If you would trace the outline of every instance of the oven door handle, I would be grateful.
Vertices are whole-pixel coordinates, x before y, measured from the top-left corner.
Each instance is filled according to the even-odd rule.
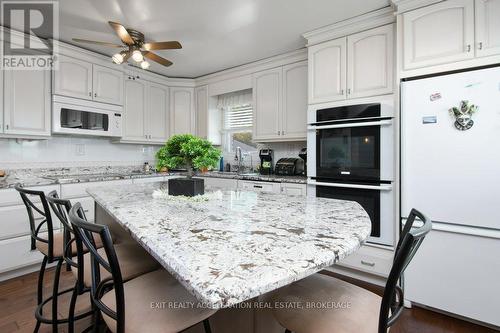
[[[393,123],[392,119],[388,119],[386,120],[375,121],[369,122],[345,123],[341,124],[321,125],[317,126],[313,125],[309,125],[308,128],[310,130],[331,129],[340,128],[361,127],[370,126],[375,126],[392,125]]]
[[[384,191],[388,191],[392,190],[392,184],[373,185],[357,184],[336,183],[324,182],[318,182],[314,180],[308,180],[307,184],[312,185],[324,186],[333,187],[351,188],[364,189],[375,190]]]

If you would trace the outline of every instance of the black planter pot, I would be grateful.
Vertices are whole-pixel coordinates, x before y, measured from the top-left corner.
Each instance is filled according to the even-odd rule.
[[[204,179],[195,178],[176,178],[168,180],[168,191],[169,195],[173,195],[176,196],[180,195],[187,196],[193,196],[200,195],[204,194]]]

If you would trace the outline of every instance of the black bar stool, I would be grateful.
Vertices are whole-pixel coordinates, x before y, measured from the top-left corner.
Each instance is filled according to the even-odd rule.
[[[34,332],[38,332],[39,328],[42,323],[52,325],[53,332],[58,332],[58,325],[68,323],[70,318],[64,318],[58,319],[58,297],[63,294],[70,292],[74,294],[78,291],[74,288],[70,288],[60,291],[59,284],[61,269],[65,260],[64,259],[65,236],[64,232],[54,232],[53,222],[48,202],[43,191],[39,191],[27,189],[18,184],[14,187],[20,194],[27,211],[30,225],[31,237],[31,250],[37,250],[42,253],[43,257],[38,279],[37,296],[37,307],[35,311],[36,324]],[[56,267],[51,296],[45,299],[43,297],[43,282],[47,265],[56,261]],[[50,318],[44,317],[43,312],[44,306],[51,302],[52,314]],[[32,201],[39,200],[41,205],[37,205]],[[41,230],[45,226],[45,230]]]

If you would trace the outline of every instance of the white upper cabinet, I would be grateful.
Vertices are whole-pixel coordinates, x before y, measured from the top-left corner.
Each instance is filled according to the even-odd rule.
[[[121,71],[102,66],[97,65],[93,64],[93,99],[96,101],[113,104],[123,105],[123,74]]]
[[[54,70],[54,94],[92,100],[92,86],[93,82],[92,77],[92,64],[89,62],[61,55],[57,57],[57,70]]]
[[[124,91],[123,80],[123,74],[120,70],[98,65],[85,61],[61,55],[57,57],[57,70],[54,70],[54,94],[65,96],[72,97],[119,105],[123,105],[123,95]]]
[[[196,127],[195,127],[194,104],[194,88],[178,87],[170,87],[170,124],[171,122],[170,132],[172,135],[181,134],[195,134]]]
[[[355,98],[379,95],[388,94],[393,92],[394,40],[394,29],[392,24],[351,35],[347,37],[347,94],[349,98]]]
[[[297,63],[283,66],[283,101],[282,124],[282,134],[284,138],[295,139],[302,139],[306,138],[307,126],[307,74],[308,68],[307,61]]]
[[[404,43],[403,69],[406,70],[453,62],[470,59],[474,57],[474,0],[449,0],[408,12],[403,14],[403,45]]]
[[[253,81],[253,104],[254,108],[253,112],[254,116],[253,135],[253,140],[258,140],[277,139],[281,138],[280,121],[282,106],[282,67],[277,68],[264,71],[254,74]]]
[[[148,139],[145,129],[146,107],[146,82],[135,78],[126,79],[124,84],[125,90],[123,120],[123,134],[122,139],[128,141],[137,141],[142,142]]]
[[[346,99],[346,93],[345,89],[346,83],[346,37],[337,39],[308,47],[309,73],[309,80],[308,84],[309,90],[309,104]]]
[[[476,43],[476,55],[480,57],[500,54],[500,0],[476,0],[475,5],[475,21]]]
[[[154,83],[150,83],[148,93],[149,97],[147,102],[148,108],[148,112],[146,113],[148,133],[149,140],[159,143],[164,143],[168,138],[169,130],[168,126],[169,106],[169,87]]]
[[[43,136],[51,136],[50,120],[51,106],[51,88],[50,80],[51,72],[47,70],[3,70],[4,84],[4,98],[3,102],[4,118],[4,134]]]
[[[196,111],[196,135],[202,138],[207,139],[208,135],[208,86],[202,86],[195,89]]]

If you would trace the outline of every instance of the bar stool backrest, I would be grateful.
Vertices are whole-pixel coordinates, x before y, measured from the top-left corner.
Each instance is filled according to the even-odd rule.
[[[116,322],[117,333],[124,333],[125,329],[125,308],[123,280],[119,264],[108,227],[106,226],[87,222],[82,207],[80,203],[75,203],[69,212],[69,218],[76,236],[76,242],[82,242],[89,250],[91,257],[91,270],[92,274],[91,293],[92,300],[95,306],[103,313],[117,321]],[[102,296],[111,289],[114,289],[116,301],[116,311],[112,310],[101,301]],[[95,241],[97,235],[101,238],[106,257],[104,257],[98,252]],[[112,276],[105,279],[101,279],[101,268],[109,272]]]
[[[36,242],[46,243],[48,247],[47,261],[50,263],[54,261],[54,237],[53,224],[49,206],[46,199],[44,191],[39,191],[23,188],[20,184],[16,184],[15,189],[19,192],[23,202],[27,210],[30,225],[31,241],[31,250],[36,250]],[[45,238],[40,235],[41,230],[45,224],[47,234]],[[41,208],[33,202],[33,198],[40,200]]]
[[[425,237],[432,228],[432,223],[430,219],[416,209],[412,209],[401,233],[399,241],[396,248],[393,265],[391,270],[385,287],[381,305],[378,333],[386,333],[389,327],[394,324],[402,312],[403,308],[404,297],[402,289],[398,284],[406,268],[414,256]],[[417,217],[423,224],[417,228],[412,228]]]
[[[53,190],[46,195],[46,198],[52,210],[63,226],[64,232],[64,245],[63,258],[68,265],[77,269],[78,291],[83,292],[85,288],[83,280],[84,264],[83,256],[85,252],[83,248],[82,242],[76,242],[76,238],[75,233],[68,218],[69,212],[72,206],[70,200],[59,198],[57,191]],[[73,245],[76,245],[76,262],[73,258]]]

